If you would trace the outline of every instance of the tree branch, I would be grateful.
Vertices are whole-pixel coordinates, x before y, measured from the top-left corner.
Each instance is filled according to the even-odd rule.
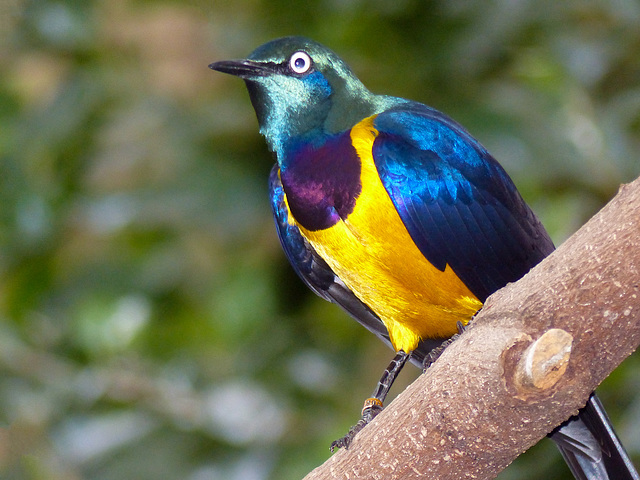
[[[446,350],[437,362],[402,393],[366,428],[360,432],[348,451],[341,450],[307,476],[305,480],[328,479],[412,479],[417,478],[459,479],[463,478],[492,479],[519,455],[584,406],[589,395],[640,343],[640,178],[622,187],[616,197],[574,235],[526,276],[492,295],[466,332]]]

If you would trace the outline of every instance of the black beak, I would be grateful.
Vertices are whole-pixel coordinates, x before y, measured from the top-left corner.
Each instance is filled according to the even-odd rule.
[[[226,61],[221,61],[210,64],[208,68],[224,73],[236,76],[243,79],[249,79],[257,77],[263,77],[275,74],[277,71],[278,64],[270,62],[258,62],[250,60],[230,60]]]

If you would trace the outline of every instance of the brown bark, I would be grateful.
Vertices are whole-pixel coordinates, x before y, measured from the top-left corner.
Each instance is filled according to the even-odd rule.
[[[440,359],[401,394],[367,427],[359,433],[348,451],[340,450],[305,479],[415,479],[419,478],[460,479],[492,479],[513,460],[584,405],[591,391],[640,345],[640,183],[639,179],[620,188],[618,195],[582,228],[521,280],[504,288],[490,297],[470,328],[444,352]]]

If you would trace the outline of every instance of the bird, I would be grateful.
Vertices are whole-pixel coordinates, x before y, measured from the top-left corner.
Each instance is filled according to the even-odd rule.
[[[269,177],[269,192],[276,228],[283,250],[296,273],[314,293],[339,306],[396,352],[370,397],[365,400],[360,420],[341,438],[333,442],[330,449],[348,448],[356,434],[383,409],[383,402],[396,376],[408,361],[425,369],[437,353],[461,332],[481,308],[488,296],[511,282],[517,281],[555,249],[549,234],[522,197],[504,168],[466,129],[440,111],[419,102],[370,92],[340,57],[330,49],[306,37],[293,36],[276,39],[256,48],[246,59],[217,61],[208,66],[213,70],[238,77],[245,82],[260,130],[276,160]],[[550,434],[577,480],[640,479],[597,397],[593,392],[584,408]]]

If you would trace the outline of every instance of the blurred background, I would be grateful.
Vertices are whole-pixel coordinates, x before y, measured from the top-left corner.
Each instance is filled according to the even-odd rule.
[[[559,245],[628,182],[640,175],[640,4],[634,0],[599,1],[479,0],[313,1],[0,0],[0,477],[4,479],[150,479],[229,480],[298,479],[329,457],[329,444],[357,420],[362,401],[370,392],[393,353],[338,309],[314,297],[295,276],[281,252],[272,223],[265,182],[273,161],[261,137],[242,81],[208,70],[212,61],[245,56],[257,46],[280,35],[305,34],[337,50],[372,91],[413,98],[444,111],[466,126],[503,164]],[[640,466],[640,373],[637,355],[627,360],[601,387],[600,394],[628,450]],[[543,441],[509,467],[499,479],[566,479],[571,477],[551,442]],[[420,373],[408,366],[393,395]]]

